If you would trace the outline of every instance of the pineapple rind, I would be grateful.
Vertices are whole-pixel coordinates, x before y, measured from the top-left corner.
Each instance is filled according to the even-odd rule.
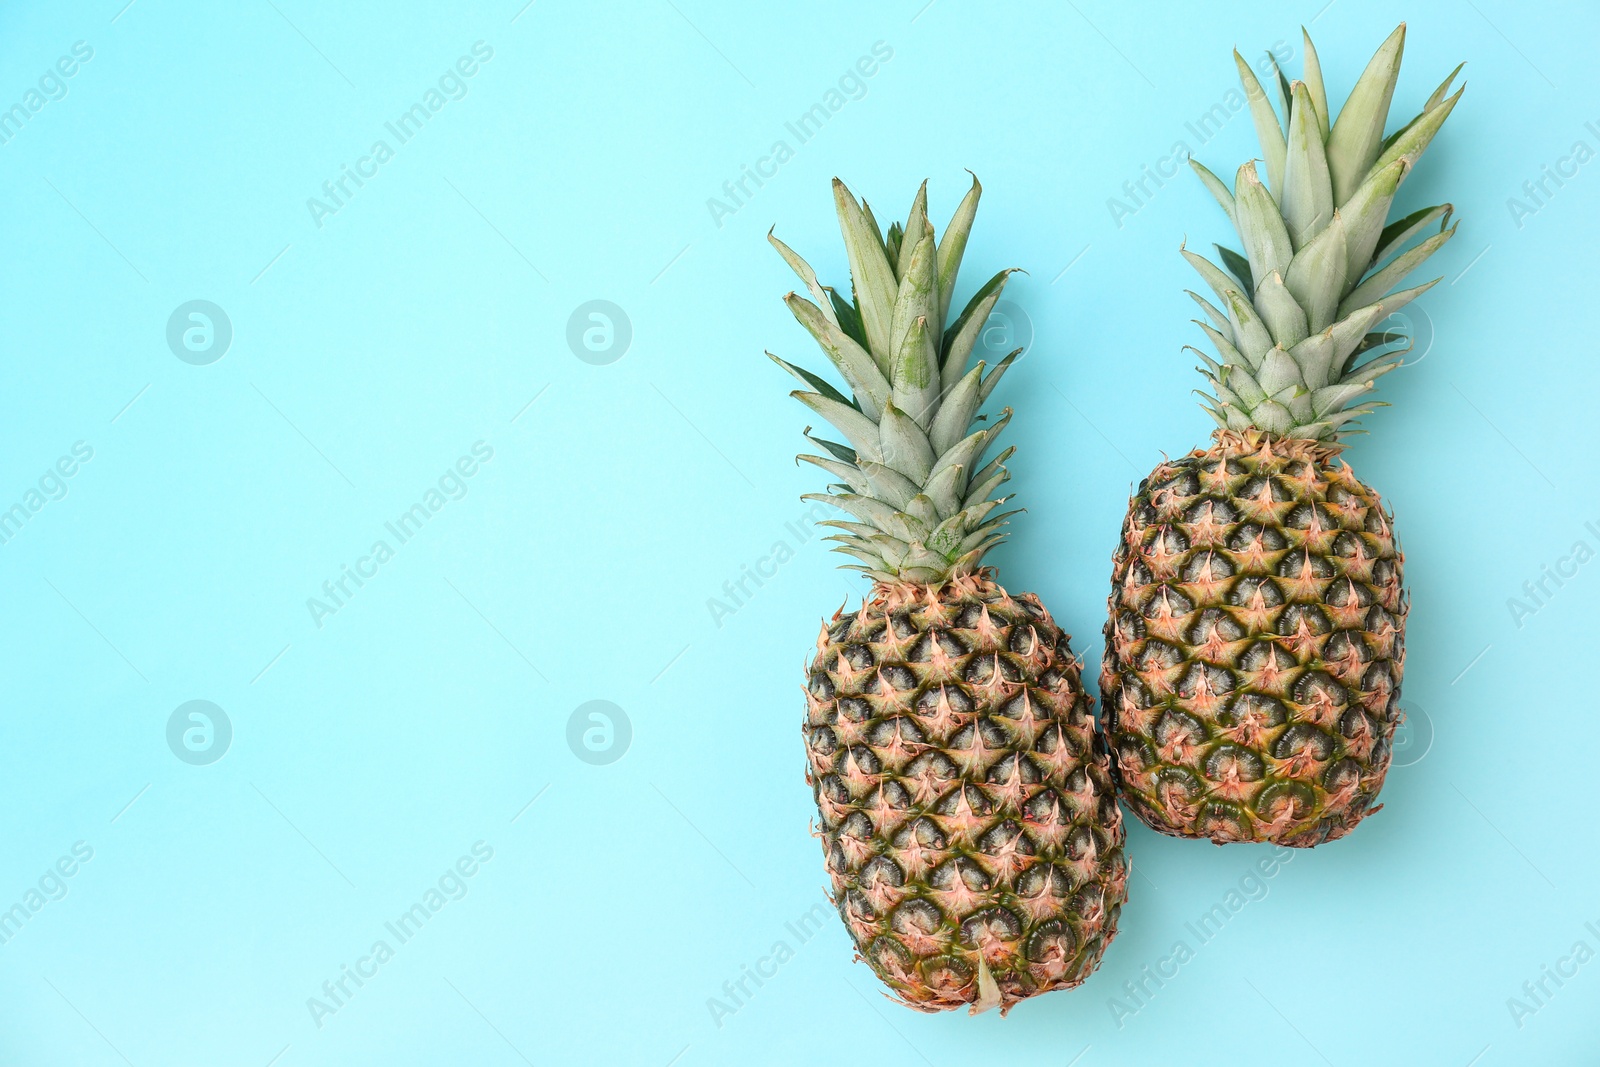
[[[1010,596],[986,570],[938,585],[881,584],[860,608],[823,625],[809,670],[804,734],[832,898],[862,958],[904,1004],[924,1011],[1011,1006],[1025,997],[1078,985],[1094,970],[1114,935],[1127,888],[1125,833],[1107,752],[1067,639],[1035,596]]]
[[[1400,708],[1407,602],[1402,583],[1403,558],[1380,498],[1336,458],[1339,446],[1251,431],[1217,430],[1212,447],[1160,465],[1138,486],[1116,551],[1101,681],[1102,704],[1121,791],[1131,810],[1154,829],[1170,835],[1307,847],[1344,836],[1372,810],[1388,769]]]

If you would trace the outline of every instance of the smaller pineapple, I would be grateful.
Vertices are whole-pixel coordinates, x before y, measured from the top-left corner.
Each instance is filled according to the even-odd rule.
[[[862,958],[904,1004],[923,1010],[1009,1008],[1025,997],[1078,985],[1094,970],[1116,930],[1127,882],[1123,826],[1104,744],[1068,640],[1033,594],[1009,595],[981,560],[1003,537],[1007,449],[984,463],[1011,412],[988,424],[979,410],[1017,353],[988,371],[969,357],[1010,272],[992,277],[946,329],[955,280],[982,190],[975,180],[941,241],[927,219],[925,183],[904,226],[892,225],[885,240],[869,208],[835,180],[835,200],[849,258],[854,300],[847,303],[782,242],[768,236],[814,298],[789,293],[786,304],[821,346],[851,391],[848,396],[817,375],[772,356],[807,387],[792,394],[836,427],[848,443],[810,438],[825,454],[799,456],[839,480],[831,494],[806,496],[839,507],[855,520],[830,521],[837,544],[875,584],[863,605],[823,625],[807,674],[804,737],[833,901]]]
[[[1240,167],[1232,191],[1198,162],[1191,164],[1237,227],[1245,254],[1219,247],[1222,268],[1187,250],[1183,253],[1212,289],[1222,308],[1193,293],[1219,358],[1200,355],[1212,391],[1203,404],[1219,425],[1211,447],[1159,465],[1137,488],[1115,554],[1101,689],[1121,787],[1131,809],[1157,831],[1178,836],[1310,846],[1346,835],[1372,810],[1391,760],[1404,660],[1403,561],[1387,510],[1338,456],[1353,420],[1372,411],[1374,381],[1403,363],[1396,336],[1372,328],[1435,284],[1394,291],[1404,277],[1453,236],[1450,204],[1425,208],[1385,226],[1396,192],[1459,99],[1448,93],[1458,66],[1413,119],[1385,139],[1384,128],[1401,61],[1404,24],[1379,48],[1336,117],[1330,111],[1314,46],[1305,38],[1305,80],[1290,83],[1280,72],[1265,89],[1235,52],[1265,158],[1267,185],[1251,161]]]

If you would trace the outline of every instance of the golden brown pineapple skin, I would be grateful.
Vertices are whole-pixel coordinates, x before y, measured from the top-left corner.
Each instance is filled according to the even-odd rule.
[[[1379,497],[1338,460],[1337,444],[1218,430],[1211,447],[1157,466],[1133,497],[1116,552],[1101,682],[1106,723],[1120,788],[1130,808],[1153,829],[1174,836],[1309,847],[1347,835],[1374,807],[1392,756],[1392,736],[1399,720],[1407,599],[1402,582],[1403,559]]]
[[[859,610],[824,625],[808,672],[805,741],[833,900],[862,958],[903,1003],[924,1011],[1000,1006],[1003,1012],[1025,997],[1078,985],[1093,971],[1114,935],[1127,887],[1124,829],[1107,752],[1067,639],[1034,595],[1009,596],[987,570],[937,586],[879,583]]]

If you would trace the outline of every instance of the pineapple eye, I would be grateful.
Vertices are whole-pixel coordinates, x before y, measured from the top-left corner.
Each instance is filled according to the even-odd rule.
[[[1156,527],[1153,535],[1146,549],[1148,555],[1178,556],[1187,551],[1190,546],[1187,537],[1174,526]]]
[[[1215,782],[1221,782],[1236,778],[1241,781],[1251,782],[1260,780],[1264,774],[1264,763],[1258,754],[1242,745],[1226,743],[1220,745],[1207,756],[1204,763],[1204,772],[1207,778]]]
[[[917,688],[917,678],[910,669],[902,665],[891,665],[882,669],[880,673],[893,689],[902,692],[909,692]]]
[[[1236,497],[1254,501],[1261,504],[1270,503],[1287,503],[1296,499],[1292,489],[1277,477],[1272,475],[1258,473],[1245,480],[1236,492]]]
[[[1155,580],[1153,572],[1142,560],[1134,560],[1130,565],[1122,583],[1124,590],[1133,592],[1153,584]]]
[[[1234,726],[1251,720],[1266,729],[1280,725],[1287,721],[1287,710],[1280,700],[1263,694],[1253,693],[1244,693],[1235,702],[1218,720],[1227,726]]]
[[[1313,704],[1328,704],[1342,708],[1350,703],[1350,695],[1347,689],[1327,673],[1313,670],[1305,673],[1292,687],[1292,698],[1295,702],[1306,705]]]
[[[1281,606],[1284,602],[1283,594],[1275,582],[1266,578],[1254,577],[1246,577],[1237,582],[1229,594],[1228,603],[1232,606],[1240,608],[1254,607],[1258,597],[1263,607],[1270,608]]]
[[[1347,739],[1353,740],[1363,736],[1374,737],[1382,732],[1361,707],[1351,707],[1340,718],[1340,733]]]
[[[876,775],[882,770],[882,763],[869,747],[862,745],[852,745],[846,751],[846,755],[857,771],[865,775]],[[846,768],[841,767],[841,772]]]
[[[1023,753],[1011,753],[991,767],[986,777],[986,781],[991,784],[1009,783],[1015,777],[1019,777],[1024,785],[1033,785],[1043,781],[1043,776],[1037,766]]]
[[[1289,528],[1304,530],[1310,529],[1314,519],[1319,528],[1326,531],[1337,530],[1343,525],[1338,516],[1324,505],[1314,502],[1300,504],[1292,509],[1284,520],[1284,525]]]
[[[858,881],[864,887],[885,886],[898,887],[904,885],[905,876],[899,865],[887,856],[879,855],[867,861],[858,874]]]
[[[838,700],[837,706],[841,717],[852,722],[867,722],[872,716],[872,707],[867,701],[858,697],[843,697]]]
[[[1196,606],[1190,598],[1167,585],[1159,586],[1145,606],[1142,613],[1147,620],[1163,617],[1179,617],[1189,614]]]
[[[1293,669],[1297,664],[1293,654],[1272,641],[1264,640],[1253,644],[1240,656],[1239,665],[1242,670],[1248,672],[1264,672],[1270,669],[1281,671]]]
[[[1157,743],[1163,746],[1182,743],[1193,744],[1203,743],[1207,736],[1206,731],[1199,720],[1181,711],[1167,710],[1157,722],[1154,733]]]
[[[1301,547],[1289,552],[1280,560],[1275,573],[1281,578],[1298,578],[1308,575],[1317,579],[1327,579],[1334,576],[1333,564],[1322,555]]]
[[[1364,545],[1362,539],[1346,531],[1337,535],[1329,550],[1330,554],[1337,557],[1348,559],[1356,557],[1363,553]]]
[[[1014,843],[1018,852],[1027,855],[1034,855],[1033,845],[1022,832],[1020,827],[1013,821],[1008,819],[987,831],[978,841],[979,850],[990,855],[998,854]]]
[[[1198,476],[1192,468],[1174,471],[1172,476],[1150,485],[1149,495],[1165,494],[1169,497],[1189,497],[1200,493],[1200,485]]]
[[[1121,733],[1116,736],[1114,745],[1117,755],[1117,763],[1124,773],[1146,771],[1160,762],[1151,743],[1138,735],[1130,733]]]
[[[837,805],[847,804],[852,801],[848,790],[841,779],[837,774],[828,774],[819,779],[816,788],[820,798]]]
[[[1241,553],[1256,550],[1269,553],[1279,552],[1288,547],[1288,542],[1282,532],[1275,528],[1267,527],[1257,523],[1243,523],[1238,526],[1228,542],[1227,547],[1237,553]]]
[[[1158,775],[1156,785],[1157,793],[1170,802],[1181,802],[1197,800],[1206,792],[1204,785],[1196,774],[1185,766],[1164,766]]]
[[[1330,765],[1323,777],[1323,786],[1331,794],[1339,794],[1346,791],[1353,792],[1361,786],[1361,772],[1359,764],[1354,759],[1344,758]]]
[[[826,726],[818,726],[808,729],[806,740],[808,751],[814,763],[821,765],[831,765],[830,758],[838,751],[838,742],[834,731]]]
[[[885,749],[898,742],[902,747],[919,745],[927,739],[924,733],[911,717],[903,715],[881,720],[868,733],[868,741],[875,749]]]
[[[1289,822],[1302,821],[1316,810],[1316,799],[1314,791],[1305,783],[1296,781],[1279,781],[1264,788],[1256,801],[1256,812],[1261,819],[1270,822],[1286,817]]]
[[[1221,608],[1208,608],[1197,614],[1195,622],[1185,637],[1194,646],[1203,646],[1215,640],[1225,643],[1232,643],[1245,637],[1247,631]]]
[[[926,900],[919,898],[908,900],[897,909],[891,919],[891,926],[897,933],[931,935],[937,932],[943,923],[943,917],[937,906]]]
[[[1345,662],[1353,659],[1362,663],[1369,663],[1374,657],[1374,651],[1366,639],[1358,632],[1341,630],[1333,634],[1323,652],[1323,660],[1330,662]]]
[[[926,716],[939,716],[942,711],[940,706],[942,702],[947,704],[951,712],[959,716],[971,713],[975,707],[973,699],[964,689],[955,685],[938,685],[930,688],[919,695],[915,703],[916,713]]]
[[[864,813],[858,811],[852,813],[844,820],[839,829],[839,835],[861,841],[869,839],[873,833],[873,827],[871,821]]]
[[[1279,759],[1288,759],[1299,754],[1308,754],[1317,761],[1325,760],[1331,755],[1334,745],[1332,739],[1308,723],[1294,723],[1281,733],[1272,746],[1272,755]]]
[[[849,663],[850,667],[858,671],[869,669],[874,665],[874,659],[870,649],[864,644],[851,644],[843,647],[840,651],[840,657]]]
[[[1179,697],[1187,700],[1203,695],[1215,696],[1230,693],[1236,688],[1236,681],[1232,673],[1224,667],[1205,663],[1193,663],[1178,684],[1177,689]]]
[[[1169,669],[1182,663],[1184,658],[1180,650],[1161,641],[1148,640],[1135,658],[1135,664],[1139,670],[1148,672]]]
[[[1280,615],[1276,629],[1278,635],[1289,636],[1298,634],[1303,627],[1311,633],[1318,635],[1329,632],[1331,625],[1321,607],[1317,605],[1292,604]]]
[[[1212,550],[1204,550],[1197,553],[1187,561],[1180,570],[1181,579],[1187,583],[1195,583],[1205,581],[1215,581],[1231,577],[1236,573],[1236,569],[1230,560],[1222,553]]]

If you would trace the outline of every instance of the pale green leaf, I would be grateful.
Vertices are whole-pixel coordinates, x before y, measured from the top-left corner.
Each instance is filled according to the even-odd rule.
[[[978,178],[973,174],[973,182],[946,228],[938,246],[938,279],[939,295],[937,323],[942,327],[947,317],[964,252],[975,217],[982,191]]]
[[[1378,157],[1383,140],[1383,133],[1403,54],[1405,26],[1402,22],[1383,43],[1370,61],[1343,106],[1327,138],[1328,169],[1332,179],[1334,203],[1344,203],[1364,179]]]
[[[1335,199],[1323,143],[1309,95],[1303,83],[1296,83],[1288,133],[1283,187],[1277,198],[1292,245],[1298,251],[1319,231],[1331,222]]]
[[[842,181],[835,179],[833,185],[836,205],[849,263],[856,306],[859,310],[870,353],[886,377],[890,369],[890,335],[897,290],[897,284],[882,241],[881,233],[865,205],[859,205]]]

